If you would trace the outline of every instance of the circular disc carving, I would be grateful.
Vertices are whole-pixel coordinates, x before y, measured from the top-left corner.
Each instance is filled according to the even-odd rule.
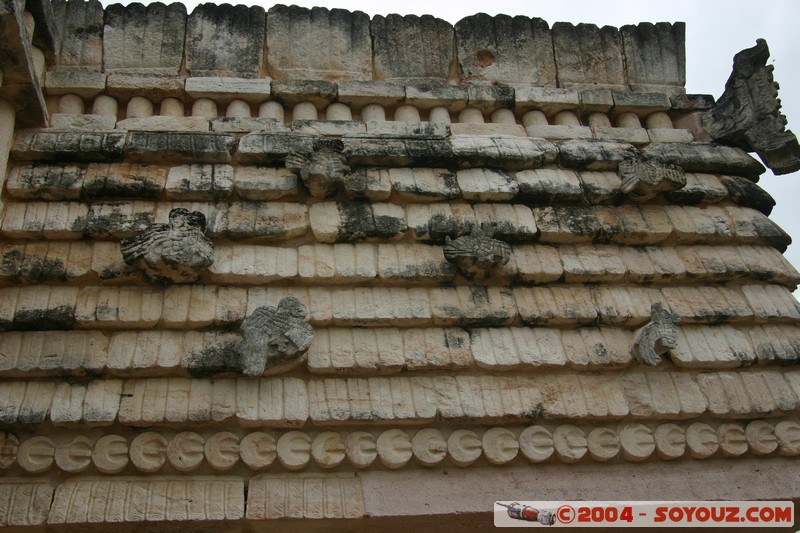
[[[588,449],[591,458],[598,461],[608,461],[617,457],[620,451],[620,445],[619,440],[615,432],[609,428],[599,427],[592,430],[587,437]]]
[[[778,440],[781,455],[790,456],[794,456],[800,454],[800,424],[792,421],[782,421],[775,425],[775,433]]]
[[[411,442],[413,453],[421,465],[431,467],[437,465],[445,459],[447,454],[447,443],[441,431],[431,428],[427,428],[419,431],[415,434]]]
[[[549,430],[541,426],[530,426],[522,431],[518,439],[521,451],[528,460],[535,463],[544,461],[550,458],[555,451],[553,437]]]
[[[93,444],[86,436],[77,436],[70,442],[56,448],[54,456],[56,464],[61,470],[71,473],[77,473],[86,469],[91,462]]]
[[[299,431],[290,431],[281,436],[278,440],[277,445],[278,458],[280,463],[289,470],[299,470],[306,466],[310,460],[311,454],[311,439],[307,434]]]
[[[316,437],[313,442],[311,448],[311,452],[315,462],[324,468],[332,468],[337,466],[342,463],[345,458],[345,445],[339,433],[333,432],[323,432]]]
[[[147,473],[155,472],[162,468],[166,461],[167,441],[163,436],[155,432],[146,432],[137,436],[131,441],[129,454],[131,461],[138,470]]]
[[[619,438],[625,460],[636,462],[645,460],[652,455],[655,450],[655,443],[653,435],[650,429],[645,425],[638,423],[629,423],[620,427]]]
[[[447,447],[452,462],[456,465],[462,467],[468,466],[478,459],[482,452],[482,446],[481,441],[475,432],[468,430],[460,429],[453,432],[449,437],[447,441]]]
[[[0,432],[0,470],[8,468],[15,462],[19,446],[19,441],[15,435],[7,432]]]
[[[558,426],[553,433],[553,442],[556,453],[562,461],[569,463],[578,461],[586,455],[588,448],[588,444],[585,433],[579,428],[573,425],[567,425]]]
[[[773,427],[770,423],[761,420],[757,420],[748,424],[745,430],[746,439],[750,446],[751,451],[755,454],[760,455],[766,455],[774,452],[778,447],[778,440]]]
[[[710,457],[719,449],[719,444],[717,434],[708,424],[698,422],[689,425],[686,430],[686,439],[690,454],[693,458],[702,459]]]
[[[114,474],[124,470],[129,461],[127,440],[121,436],[117,435],[105,435],[96,441],[92,454],[92,461],[99,472],[106,474]]]
[[[664,460],[668,460],[680,458],[684,455],[686,447],[686,438],[684,429],[676,424],[668,423],[657,427],[653,434],[657,453],[660,458]]]
[[[377,447],[378,455],[381,461],[387,468],[394,469],[400,468],[406,465],[413,455],[410,437],[406,432],[398,429],[393,429],[381,433],[377,440]]]
[[[245,436],[241,441],[239,445],[241,459],[247,466],[253,469],[261,469],[265,468],[274,462],[277,454],[277,448],[275,439],[269,434],[261,432],[254,432]]]
[[[484,454],[491,463],[498,465],[506,464],[515,458],[519,451],[519,443],[514,433],[505,428],[496,427],[490,429],[485,432],[482,438],[482,442]]]
[[[178,470],[182,472],[187,472],[193,470],[202,463],[204,456],[204,440],[199,434],[192,432],[181,432],[172,438],[167,449],[167,457],[171,465]]]
[[[742,455],[748,451],[748,444],[744,429],[741,425],[734,423],[723,423],[718,427],[717,431],[719,446],[723,454],[728,457],[734,457]]]
[[[344,440],[346,455],[351,463],[358,468],[364,468],[372,464],[377,457],[377,447],[375,437],[371,434],[366,432],[359,431],[347,434]]]
[[[17,463],[26,471],[32,473],[39,473],[47,471],[52,465],[54,461],[55,448],[52,442],[47,438],[42,436],[38,436],[26,440],[20,444],[17,454]]]
[[[205,457],[210,466],[217,470],[226,470],[231,468],[239,461],[240,455],[240,446],[238,436],[230,432],[221,432],[213,435],[206,441],[204,448]]]

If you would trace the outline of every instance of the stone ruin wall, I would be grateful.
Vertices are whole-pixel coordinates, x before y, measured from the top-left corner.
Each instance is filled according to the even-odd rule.
[[[800,276],[781,254],[791,239],[767,217],[775,201],[755,184],[765,169],[747,150],[790,173],[795,143],[753,147],[734,134],[709,134],[714,98],[684,93],[684,28],[681,22],[598,28],[519,17],[475,15],[452,25],[429,16],[369,16],[340,10],[201,5],[188,17],[182,5],[102,6],[97,2],[32,0],[1,5],[0,176],[4,176],[0,238],[0,524],[47,531],[108,527],[185,527],[187,519],[216,531],[255,531],[307,517],[323,527],[395,527],[445,524],[485,528],[495,498],[586,499],[798,498],[797,457],[800,453],[800,370],[800,306],[792,295]],[[177,208],[203,213],[207,226],[180,237],[180,247],[198,246],[195,258],[170,270],[162,239]],[[247,373],[240,362],[277,338],[304,346],[278,355],[289,363]],[[299,322],[277,315],[286,297],[298,299],[308,315]],[[127,248],[161,254],[161,263],[126,262]],[[259,311],[287,327],[247,328]]]

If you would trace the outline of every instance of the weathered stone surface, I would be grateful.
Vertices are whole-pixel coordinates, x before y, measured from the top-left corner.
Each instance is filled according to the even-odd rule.
[[[619,162],[619,173],[622,179],[620,188],[621,192],[633,200],[642,203],[654,198],[663,192],[673,191],[685,187],[687,182],[683,169],[677,166],[637,159],[632,159]]]
[[[153,202],[133,201],[135,202],[95,203],[91,204],[86,218],[84,232],[89,235],[96,238],[101,237],[134,237],[136,233],[143,231],[149,226],[154,214],[155,206]]]
[[[510,84],[514,90],[515,100],[514,109],[518,112],[523,112],[533,109],[540,110],[547,115],[554,115],[561,111],[578,108],[580,104],[580,96],[578,92],[572,89],[545,87],[538,87],[527,85],[518,85]]]
[[[249,481],[247,495],[247,518],[251,520],[284,519],[361,519],[367,512],[360,480],[356,478],[331,475],[321,477],[278,477],[270,475],[255,477]]]
[[[169,224],[154,224],[148,227],[141,236],[121,241],[121,253],[126,263],[142,270],[150,280],[157,282],[191,283],[197,281],[203,270],[213,262],[213,242],[204,235],[206,227],[206,217],[198,211],[191,212],[183,208],[174,208],[169,215]]]
[[[270,202],[236,202],[229,207],[224,225],[224,230],[227,235],[234,239],[248,238],[253,240],[266,241],[280,239],[288,239],[305,235],[308,228],[308,210],[305,205],[294,203]],[[222,227],[216,229],[213,233],[222,233]]]
[[[33,199],[52,200],[73,200],[79,198],[86,170],[76,165],[27,165],[11,168],[6,183],[6,189],[11,197],[29,200]]]
[[[367,169],[367,178],[370,183],[388,182],[394,195],[399,199],[415,202],[433,202],[458,198],[461,194],[455,174],[445,169],[411,168],[393,168],[389,169]]]
[[[571,203],[578,200],[582,193],[581,185],[577,173],[571,170],[553,169],[542,169],[528,170],[517,172],[515,176],[518,183],[520,200],[533,205],[549,205],[563,203]]]
[[[446,21],[427,15],[420,17],[412,15],[402,16],[393,14],[385,17],[378,15],[373,18],[370,25],[373,47],[373,77],[378,80],[402,81],[421,80],[447,80],[450,71],[454,45],[454,36],[453,27]]]
[[[34,283],[58,281],[83,278],[90,272],[92,249],[84,243],[76,242],[34,242],[27,244],[5,245],[0,248],[0,277],[14,283]]]
[[[281,162],[291,153],[309,154],[313,152],[313,137],[307,135],[262,133],[258,132],[245,135],[240,139],[237,151],[237,158],[240,163],[253,163],[257,164]]]
[[[97,71],[102,71],[103,43],[103,7],[98,1],[80,2],[69,2],[65,0],[56,0],[53,4],[53,10],[60,32],[59,68],[66,70],[83,69]]]
[[[444,242],[447,236],[452,238],[468,234],[482,223],[497,223],[495,236],[499,239],[510,242],[530,242],[537,234],[537,227],[530,209],[523,205],[509,205],[477,204],[474,208],[467,204],[433,204],[431,205],[411,205],[407,207],[407,215],[408,225],[413,231],[414,238],[423,241]]]
[[[402,207],[391,204],[374,204],[363,202],[345,202],[341,203],[325,202],[312,205],[309,211],[309,217],[312,230],[318,241],[327,243],[340,242],[348,242],[366,239],[394,239],[405,233],[407,226],[404,212]]]
[[[340,80],[372,80],[372,52],[369,17],[364,12],[321,8],[308,9],[295,6],[276,5],[270,8],[267,15],[267,47],[269,74],[276,79],[303,80],[311,79]]]
[[[228,165],[194,165],[172,167],[169,171],[165,186],[165,194],[168,199],[188,201],[210,201],[224,199],[232,195],[234,168]]]
[[[231,154],[235,146],[235,137],[231,135],[222,133],[161,132],[130,132],[126,150],[131,161],[161,163],[168,161],[179,163],[229,163],[231,159]]]
[[[0,501],[6,502],[0,509],[0,526],[8,527],[19,526],[41,526],[47,522],[47,516],[53,496],[53,487],[47,480],[35,481],[28,479],[6,479],[0,486]]]
[[[444,255],[448,262],[455,264],[459,271],[468,279],[486,279],[492,269],[508,263],[511,257],[511,249],[508,243],[492,238],[496,226],[488,225],[480,228],[475,227],[469,235],[464,235],[452,240],[448,235],[445,239]]]
[[[761,164],[739,148],[701,143],[663,143],[654,144],[642,149],[642,154],[663,163],[677,165],[689,172],[694,172],[718,174],[730,174],[756,178],[766,170]]]
[[[17,133],[11,152],[16,159],[22,161],[52,161],[65,162],[118,161],[122,159],[125,138],[125,133],[115,132],[56,131],[38,130],[28,130]]]
[[[7,237],[14,238],[24,238],[77,239],[86,229],[89,210],[87,204],[59,202],[28,202],[26,203],[14,203],[6,205],[2,225],[2,234]]]
[[[570,168],[592,170],[616,170],[620,162],[633,158],[635,153],[633,146],[629,143],[609,141],[593,140],[569,140],[558,143],[559,158],[562,165]]]
[[[625,75],[632,90],[640,92],[656,91],[679,95],[684,93],[685,79],[685,26],[683,22],[670,23],[663,22],[655,24],[641,23],[635,26],[631,25],[621,26],[620,31],[625,59]]]
[[[308,315],[307,307],[295,297],[288,297],[281,300],[276,308],[271,306],[263,306],[256,309],[242,322],[241,327],[244,337],[239,349],[243,374],[253,377],[258,377],[266,372],[270,374],[279,373],[290,370],[303,362],[303,355],[311,345],[314,337],[314,330],[305,320]]]
[[[641,93],[631,92],[619,92],[613,91],[612,96],[614,103],[614,113],[618,114],[626,112],[633,112],[642,115],[648,115],[658,111],[667,111],[671,109],[671,102],[668,94],[660,92]],[[625,35],[623,30],[623,41]],[[681,52],[684,47],[681,46]]]
[[[702,115],[702,125],[713,139],[733,144],[749,151],[756,151],[767,166],[777,175],[790,173],[800,169],[800,145],[792,132],[785,129],[787,119],[780,113],[781,101],[777,98],[778,86],[773,80],[773,66],[766,66],[770,51],[765,40],[759,38],[755,46],[737,53],[734,58],[733,71],[726,84],[724,92],[712,109]]]
[[[250,103],[259,104],[267,98],[271,89],[270,80],[263,79],[205,77],[191,77],[186,79],[185,84],[186,93],[193,98],[211,98],[217,100],[221,99],[224,101],[232,99],[240,99]]]
[[[126,99],[136,96],[157,100],[167,97],[182,98],[184,94],[184,83],[182,79],[176,77],[148,76],[121,74],[110,74],[107,79],[107,94],[111,96]]]
[[[304,184],[308,189],[312,196],[324,198],[336,195],[350,169],[342,153],[343,145],[339,140],[321,139],[314,141],[312,153],[307,155],[296,153],[289,154],[286,159],[286,168],[294,172],[298,173]]]
[[[110,130],[115,128],[116,120],[116,116],[106,115],[100,115],[88,114],[80,115],[52,114],[50,124],[52,128],[66,130],[72,129],[77,130]]]
[[[500,15],[492,17],[482,13],[461,19],[455,26],[456,43],[463,81],[474,81],[531,84],[537,86],[556,87],[556,72],[553,56],[553,47],[550,28],[543,19],[519,16],[515,17]]]
[[[188,18],[186,25],[186,67],[193,76],[223,76],[247,78],[255,78],[263,74],[266,16],[263,7],[230,6],[209,4],[202,4],[195,8]]]
[[[638,361],[651,366],[657,366],[661,361],[661,356],[677,346],[677,333],[676,326],[680,320],[678,316],[666,310],[662,304],[656,303],[651,306],[651,321],[635,333],[635,340],[633,350],[633,355]]]
[[[91,98],[95,97],[104,91],[106,87],[106,75],[100,72],[78,71],[48,71],[45,76],[45,86],[48,95],[52,95],[75,94],[84,98]]]
[[[186,17],[186,8],[181,4],[171,4],[167,6],[158,2],[144,6],[137,3],[125,6],[119,4],[108,7],[105,12],[105,23],[103,35],[103,49],[104,71],[108,73],[114,72],[132,74],[159,75],[177,75],[182,63]]]
[[[461,191],[461,196],[468,201],[508,201],[515,197],[520,189],[516,180],[506,173],[485,169],[460,170],[457,174],[458,187]]]
[[[685,173],[686,185],[680,189],[668,192],[666,195],[668,199],[675,203],[692,205],[714,203],[721,201],[728,195],[728,191],[720,182],[720,178],[712,174],[696,173]],[[750,184],[749,180],[739,177]]]
[[[676,345],[669,351],[671,360],[679,367],[692,368],[712,368],[723,369],[750,365],[756,360],[756,353],[746,331],[739,330],[728,326],[721,325],[712,327],[692,326],[683,326],[677,330]],[[789,354],[781,350],[778,338],[774,342],[761,344],[762,354],[771,350],[780,350],[781,357],[785,357]],[[785,339],[785,336],[780,336],[779,339]]]
[[[430,133],[416,136],[408,136],[385,134],[359,134],[347,135],[342,138],[344,146],[344,153],[351,165],[379,166],[414,166],[447,167],[451,165],[455,157],[453,148],[447,138],[438,134],[434,128],[430,127]]]
[[[271,81],[271,94],[273,99],[287,106],[295,106],[299,104],[312,104],[318,110],[324,109],[335,100],[337,93],[337,83],[325,80],[288,80]],[[295,108],[293,120],[302,120]],[[302,119],[315,119],[316,115],[309,117],[302,117]]]
[[[736,176],[721,176],[720,180],[727,190],[732,200],[738,204],[743,206],[752,208],[768,216],[775,205],[775,201],[770,194],[749,179]]]
[[[620,34],[617,28],[606,26],[600,28],[591,24],[579,24],[575,26],[570,23],[557,22],[552,27],[552,40],[559,87],[581,89],[585,88],[622,90],[626,88],[625,80],[623,50]]]
[[[208,118],[204,117],[185,117],[163,116],[150,116],[124,119],[116,122],[116,129],[131,131],[189,131],[206,132],[210,130],[210,124]]]
[[[452,146],[453,156],[462,168],[477,167],[484,167],[506,169],[511,170],[537,168],[553,162],[559,152],[553,144],[543,139],[525,138],[509,136],[463,136],[453,136],[450,141]]]
[[[237,166],[234,171],[233,189],[243,199],[256,201],[273,200],[294,196],[298,192],[296,175],[287,169],[246,166]]]

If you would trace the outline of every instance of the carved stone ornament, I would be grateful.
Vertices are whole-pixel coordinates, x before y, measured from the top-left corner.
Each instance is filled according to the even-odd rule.
[[[622,179],[621,192],[631,199],[637,202],[643,202],[651,199],[662,193],[683,188],[686,184],[686,177],[683,169],[675,165],[666,164],[642,159],[636,160],[627,160],[619,163],[619,172]]]
[[[755,46],[741,51],[734,56],[732,73],[725,85],[725,91],[713,108],[701,115],[703,127],[713,139],[732,144],[748,151],[755,151],[766,165],[778,176],[800,170],[800,145],[792,132],[785,129],[787,122],[785,116],[780,113],[781,103],[777,96],[779,87],[773,79],[773,65],[766,65],[770,53],[766,40],[758,39]]]
[[[213,263],[214,249],[212,241],[204,235],[206,227],[206,217],[198,211],[191,212],[183,208],[176,208],[169,211],[169,224],[152,224],[141,235],[121,241],[121,251],[125,263],[142,270],[147,278],[155,282],[194,283],[204,270]]]
[[[312,196],[322,198],[330,197],[337,193],[346,176],[351,171],[343,154],[343,145],[340,140],[322,139],[315,141],[313,152],[309,154],[292,153],[286,156],[285,164],[287,169],[298,174],[308,189]]]
[[[656,366],[661,362],[661,356],[677,346],[677,331],[676,326],[680,320],[678,316],[665,309],[661,303],[654,303],[651,307],[651,321],[646,325],[635,332],[635,341],[632,350],[632,354],[635,359],[647,365]]]
[[[264,306],[258,308],[242,322],[241,327],[244,337],[239,349],[242,372],[249,376],[259,376],[267,372],[271,374],[287,371],[299,365],[303,361],[303,356],[312,343],[314,334],[313,329],[305,320],[308,314],[306,306],[295,297],[286,297],[279,302],[278,307]]]
[[[494,225],[485,225],[480,228],[475,226],[470,235],[452,239],[447,235],[445,239],[444,255],[448,262],[455,264],[461,274],[471,280],[487,279],[492,268],[509,262],[511,254],[511,248],[507,243],[493,238],[494,232]]]

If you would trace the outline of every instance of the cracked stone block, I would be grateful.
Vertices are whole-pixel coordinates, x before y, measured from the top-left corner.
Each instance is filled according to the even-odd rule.
[[[370,24],[373,46],[374,78],[380,80],[406,81],[411,80],[447,80],[453,55],[454,39],[453,27],[446,21],[427,15],[419,17],[414,15],[402,16],[394,14],[386,16],[374,16]]]
[[[102,4],[98,1],[78,2],[69,2],[65,0],[56,0],[52,5],[56,23],[60,31],[59,68],[66,70],[82,70],[101,71],[103,63],[103,31],[104,13]]]
[[[482,167],[497,168],[507,170],[519,170],[537,168],[551,163],[556,159],[558,151],[553,144],[543,139],[525,138],[506,136],[472,136],[463,135],[451,137],[451,141],[453,153],[462,168],[473,167]]]
[[[109,6],[106,10],[103,40],[104,71],[108,73],[119,73],[145,75],[177,75],[182,63],[186,20],[186,8],[181,4],[164,5],[158,2],[147,6],[139,4]]]
[[[392,169],[369,169],[367,173],[380,173],[386,175],[376,179],[380,181],[388,180],[391,184],[393,193],[397,198],[414,202],[428,202],[445,201],[458,198],[461,194],[455,174],[445,169],[406,168],[394,168]]]
[[[272,202],[235,202],[228,209],[226,224],[226,234],[234,239],[250,239],[262,241],[272,241],[280,239],[288,239],[305,235],[309,226],[308,208],[304,205],[294,203]]]
[[[266,16],[263,7],[250,7],[239,5],[232,7],[222,5],[204,4],[196,7],[188,17],[186,25],[186,67],[192,76],[257,78],[263,74],[264,54],[266,35]]]
[[[169,171],[165,187],[166,198],[175,200],[188,201],[212,201],[224,199],[230,196],[233,188],[233,181],[234,169],[229,165],[186,165],[177,167],[172,167]]]
[[[312,205],[309,210],[309,218],[312,230],[318,241],[326,243],[341,242],[349,242],[361,240],[390,239],[400,238],[408,228],[403,207],[391,204],[374,204],[363,202],[324,202]]]
[[[11,152],[14,158],[20,161],[56,161],[60,163],[69,162],[119,161],[122,159],[126,135],[120,132],[108,132],[64,131],[28,130],[17,133]]]
[[[582,188],[576,172],[570,170],[546,168],[520,171],[515,174],[519,187],[519,198],[529,205],[549,205],[563,203],[571,203],[580,199],[582,194]]]
[[[237,166],[234,171],[233,188],[240,197],[247,200],[257,201],[276,200],[294,196],[298,194],[297,176],[287,169],[249,166]]]
[[[245,135],[240,139],[236,155],[239,163],[252,164],[283,163],[287,155],[292,153],[309,154],[313,152],[313,137],[306,135],[262,133],[257,132]]]
[[[563,166],[580,170],[617,170],[618,164],[623,161],[632,158],[635,152],[633,146],[627,142],[594,140],[579,140],[565,141],[558,143],[559,158]]]
[[[78,198],[82,187],[84,183],[85,169],[75,165],[26,165],[12,168],[8,175],[5,188],[11,197],[28,200],[36,199],[49,200],[74,200]]]
[[[341,80],[372,80],[372,48],[369,16],[360,11],[348,11],[340,9],[328,9],[319,7],[310,9],[293,6],[276,5],[270,8],[267,14],[267,60],[270,75],[275,79],[304,80],[312,79]]]
[[[744,176],[755,179],[765,171],[763,165],[739,148],[702,143],[663,143],[654,144],[642,149],[642,155],[653,158],[661,163],[678,165],[688,172],[694,172],[716,174],[728,174]]]
[[[2,224],[2,234],[9,238],[38,239],[43,238],[72,240],[81,238],[86,229],[89,210],[89,205],[71,202],[29,202],[27,203],[12,203],[5,206],[5,212]]]
[[[620,31],[625,57],[625,71],[628,83],[632,90],[640,92],[654,92],[663,91],[678,95],[685,93],[685,24],[681,22],[673,23],[660,22],[655,24],[651,23],[641,23],[635,26],[631,25],[621,26]]]
[[[592,24],[582,24],[574,25],[570,23],[556,22],[551,30],[556,69],[559,87],[581,89],[585,88],[626,90],[622,41],[617,28],[606,26],[600,28]]]
[[[126,151],[131,161],[142,163],[163,163],[167,161],[178,163],[229,163],[236,141],[234,136],[222,133],[164,132],[130,132]]]
[[[351,166],[366,166],[401,167],[410,166],[433,167],[447,167],[451,165],[455,157],[453,148],[448,139],[438,133],[434,126],[429,126],[430,134],[416,136],[412,137],[408,136],[385,134],[356,134],[343,137],[344,153]]]
[[[153,165],[144,165],[124,163],[113,163],[109,164],[97,163],[88,164],[83,185],[83,193],[89,198],[129,198],[152,199],[160,198],[164,190],[167,178],[167,169]]]
[[[480,13],[460,20],[455,25],[456,43],[463,81],[473,81],[527,84],[537,86],[556,87],[556,73],[550,29],[544,20],[522,16],[512,17],[505,15],[490,16]]]

